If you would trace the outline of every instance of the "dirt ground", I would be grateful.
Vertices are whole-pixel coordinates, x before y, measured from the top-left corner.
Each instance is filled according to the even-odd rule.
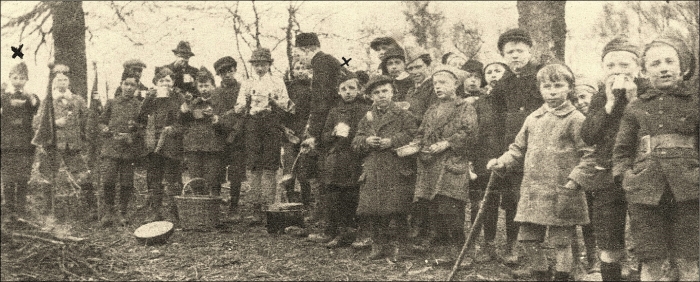
[[[269,235],[263,226],[250,226],[245,221],[210,232],[188,231],[177,229],[165,245],[145,246],[136,241],[133,233],[145,215],[142,210],[129,212],[130,225],[126,227],[100,228],[97,223],[73,219],[80,216],[80,209],[72,195],[57,198],[56,212],[59,222],[49,222],[73,236],[87,238],[86,241],[59,248],[13,238],[2,240],[2,262],[0,279],[5,280],[226,280],[445,280],[450,272],[461,246],[438,246],[428,253],[419,255],[415,258],[394,263],[388,260],[366,261],[369,250],[356,251],[351,248],[329,249],[290,235]],[[512,280],[511,268],[496,261],[477,263],[468,257],[455,278],[459,280],[482,281]],[[137,174],[137,194],[132,207],[143,205],[145,190],[142,172]],[[503,248],[505,238],[502,213],[496,243],[500,252]],[[91,265],[82,275],[71,270],[81,265],[81,260]],[[580,280],[600,280],[599,274],[587,275],[576,273]],[[245,184],[242,199],[244,216],[250,207],[245,198]],[[55,271],[46,270],[53,265],[62,265]],[[75,256],[71,261],[66,254],[66,249]],[[309,227],[311,232],[320,231],[314,227]],[[229,191],[222,191],[222,195],[227,195]]]

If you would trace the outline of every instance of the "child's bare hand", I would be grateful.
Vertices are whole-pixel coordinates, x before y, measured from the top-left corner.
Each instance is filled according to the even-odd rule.
[[[392,143],[391,139],[387,138],[381,138],[379,141],[379,145],[380,149],[386,149],[390,147],[391,147]]]
[[[565,188],[572,190],[577,190],[581,187],[575,181],[571,180],[570,180],[566,183]]]
[[[498,159],[492,159],[487,163],[487,167],[485,167],[489,170],[497,170],[495,171],[501,170],[505,168],[505,165],[498,161]]]
[[[376,147],[380,145],[379,141],[380,141],[381,138],[376,136],[369,136],[371,137],[367,137],[365,141],[366,141],[367,144],[373,147]]]

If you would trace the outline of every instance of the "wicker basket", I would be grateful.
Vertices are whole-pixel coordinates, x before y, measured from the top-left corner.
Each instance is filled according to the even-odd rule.
[[[221,201],[220,197],[184,195],[184,191],[188,190],[190,185],[202,184],[200,183],[205,180],[201,178],[193,178],[184,185],[183,190],[183,195],[179,196],[175,196],[175,202],[178,210],[180,227],[184,230],[189,230],[210,231],[216,228],[220,224],[219,217],[220,213],[219,208]]]

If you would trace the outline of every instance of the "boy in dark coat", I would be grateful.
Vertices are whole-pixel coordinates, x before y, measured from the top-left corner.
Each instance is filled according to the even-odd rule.
[[[313,151],[306,155],[302,163],[306,174],[306,178],[314,177],[315,172],[320,171],[319,162],[315,156],[322,156],[325,152],[325,148],[321,144],[321,137],[323,129],[328,113],[333,106],[337,105],[340,100],[336,84],[341,66],[340,62],[333,56],[322,51],[318,37],[315,33],[302,33],[296,36],[295,46],[300,54],[300,59],[310,63],[312,72],[310,111],[305,134],[305,140],[301,143],[303,147],[308,146]],[[324,209],[321,207],[316,207],[316,214]],[[325,202],[317,198],[316,203]]]
[[[642,71],[650,80],[652,88],[641,94],[627,106],[622,117],[613,150],[613,174],[615,181],[621,181],[629,207],[630,227],[635,243],[635,254],[642,264],[640,276],[642,281],[698,281],[699,230],[698,215],[700,208],[698,182],[698,137],[700,125],[700,114],[698,108],[698,89],[684,84],[692,76],[695,65],[695,58],[681,38],[661,37],[646,45],[642,58]],[[669,272],[664,265],[667,261],[672,265]]]
[[[486,80],[482,72],[483,66],[481,62],[474,60],[469,60],[461,68],[468,73],[463,85],[465,100],[473,104],[476,109],[478,122],[478,139],[476,147],[470,155],[470,159],[473,163],[472,167],[476,176],[470,184],[469,191],[471,204],[470,209],[471,222],[475,220],[486,187],[488,183],[490,172],[485,168],[488,160],[500,155],[500,149],[494,126],[496,119],[491,103],[492,96],[488,92]],[[487,261],[493,259],[496,255],[494,243],[497,227],[499,208],[502,199],[500,194],[492,194],[488,202],[484,202],[484,211],[483,230],[484,242],[481,246],[481,250],[484,256],[480,257],[480,261]],[[517,238],[513,234],[517,227],[512,219],[506,221],[506,242],[512,244]]]
[[[126,72],[122,77],[122,95],[106,101],[105,109],[100,118],[98,126],[102,132],[104,139],[102,150],[102,169],[101,173],[102,181],[103,210],[100,222],[103,227],[109,226],[116,220],[123,225],[127,223],[125,217],[130,199],[134,191],[133,162],[143,152],[143,141],[141,127],[137,122],[138,118],[140,103],[134,94],[138,86],[138,75]],[[120,187],[120,212],[116,213],[115,206],[115,196],[117,183]]]
[[[3,218],[7,221],[14,221],[18,215],[23,215],[26,211],[26,195],[28,191],[28,183],[34,158],[35,146],[31,143],[34,133],[32,126],[33,118],[39,107],[39,99],[36,95],[25,92],[24,87],[28,80],[28,70],[25,63],[21,62],[12,68],[9,75],[12,87],[9,91],[3,89],[0,103],[1,133],[2,139],[0,152],[2,163],[2,185],[4,200],[9,216]]]
[[[154,219],[160,217],[159,209],[160,203],[164,201],[171,220],[177,221],[177,212],[172,197],[181,193],[181,189],[182,129],[178,119],[179,108],[185,100],[178,89],[174,87],[173,72],[166,67],[158,67],[155,71],[153,82],[157,88],[149,91],[141,104],[139,114],[139,120],[142,124],[146,124],[146,161],[147,183],[149,192],[148,201]],[[164,188],[162,182],[166,183]]]
[[[417,122],[408,111],[398,108],[391,99],[395,91],[392,82],[393,78],[386,76],[376,76],[367,83],[366,91],[373,98],[373,105],[370,110],[360,121],[352,146],[358,153],[367,154],[363,162],[363,173],[360,177],[361,186],[357,213],[357,217],[366,217],[370,223],[373,244],[371,253],[367,258],[372,260],[382,258],[389,254],[388,243],[393,242],[395,256],[403,247],[398,246],[406,244],[407,226],[407,215],[412,202],[415,179],[414,163],[411,158],[399,158],[393,150],[408,144],[414,135],[417,128]],[[394,232],[390,231],[390,223],[393,219],[396,225]]]
[[[505,76],[493,87],[491,100],[493,109],[496,114],[496,121],[494,129],[500,142],[500,151],[508,150],[509,141],[514,139],[528,115],[541,107],[544,102],[539,92],[536,73],[542,67],[530,61],[531,57],[532,40],[527,32],[521,29],[512,29],[503,33],[499,38],[497,46],[500,53],[513,74]],[[501,206],[506,212],[506,221],[512,221],[515,216],[518,201],[519,189],[522,177],[522,169],[514,169],[502,178],[497,178],[494,188],[502,193],[501,200]],[[514,250],[514,246],[517,236],[518,229],[514,228],[506,246],[506,261],[510,263],[517,263],[518,255]]]
[[[296,60],[293,64],[293,69],[290,75],[290,79],[286,81],[287,90],[291,100],[296,106],[296,112],[288,118],[285,126],[290,129],[296,137],[303,138],[304,133],[311,109],[310,107],[311,99],[311,83],[312,75],[310,65],[300,60]],[[292,167],[296,158],[299,154],[301,147],[301,143],[284,142],[284,174],[287,175],[295,173],[296,178],[299,182],[301,189],[301,202],[308,208],[312,201],[311,194],[311,187],[308,178],[314,173],[297,169],[302,166],[298,162],[293,173]],[[294,187],[295,183],[290,180],[285,188],[288,196],[293,194]],[[300,157],[299,161],[303,161],[303,157]]]
[[[240,220],[240,215],[238,209],[240,195],[241,183],[245,178],[245,151],[244,132],[242,129],[243,120],[241,116],[232,112],[239,94],[240,88],[240,83],[235,79],[235,75],[237,68],[237,64],[236,60],[229,56],[218,59],[214,64],[215,73],[221,77],[221,86],[213,91],[212,98],[215,112],[225,113],[222,117],[221,123],[225,124],[227,129],[223,153],[221,155],[221,166],[219,174],[219,184],[224,183],[228,179],[230,191],[230,198],[228,212],[229,220],[236,221]]]
[[[410,48],[406,47],[406,69],[410,75],[413,84],[409,89],[405,97],[405,100],[408,104],[408,110],[415,116],[417,120],[422,120],[423,115],[430,105],[432,105],[436,99],[433,88],[432,79],[429,78],[432,70],[431,64],[432,60],[429,53],[423,49],[414,47],[415,48]]]
[[[210,93],[214,88],[214,80],[212,74],[203,66],[196,78],[198,93],[193,99],[182,104],[180,108],[180,122],[183,127],[183,147],[185,163],[191,178],[205,178],[208,190],[194,191],[197,195],[206,195],[219,196],[219,191],[220,155],[223,150],[225,139],[224,131],[219,117],[225,113],[215,111],[216,107]]]
[[[145,63],[138,59],[132,59],[123,63],[123,72],[131,72],[135,74],[141,79],[142,74],[143,70],[147,67]],[[138,88],[134,96],[141,101],[144,99],[143,94],[144,96],[148,88],[141,82],[139,82]],[[117,87],[114,94],[114,97],[121,95],[122,91],[120,87]]]
[[[625,257],[625,247],[629,247],[632,242],[626,241],[625,230],[628,206],[621,183],[613,181],[612,168],[612,151],[623,113],[628,103],[636,98],[638,94],[646,91],[647,83],[639,77],[640,68],[639,63],[639,47],[631,43],[628,39],[622,37],[614,39],[607,43],[602,52],[601,61],[603,71],[604,83],[592,98],[586,120],[582,125],[581,132],[583,140],[590,145],[595,145],[594,155],[596,159],[594,169],[588,172],[589,180],[581,184],[586,191],[591,191],[592,221],[598,248],[600,252],[601,268],[602,281],[618,281],[622,279],[621,273],[621,263]]]
[[[354,218],[357,207],[359,192],[359,185],[358,181],[362,168],[361,155],[352,150],[351,143],[355,135],[359,121],[367,112],[369,105],[362,99],[361,86],[356,74],[345,70],[338,80],[338,90],[342,100],[339,105],[330,110],[324,129],[322,142],[328,150],[324,159],[323,180],[325,191],[323,191],[324,197],[328,201],[325,205],[328,209],[328,221],[323,234],[318,236],[318,242],[329,242],[325,245],[330,248],[346,246],[353,242],[356,225]]]
[[[408,91],[415,84],[406,70],[406,58],[405,51],[400,48],[391,48],[384,53],[382,59],[382,70],[387,73],[391,77],[393,78],[393,83],[396,90],[393,101],[398,102],[406,101],[406,95]]]

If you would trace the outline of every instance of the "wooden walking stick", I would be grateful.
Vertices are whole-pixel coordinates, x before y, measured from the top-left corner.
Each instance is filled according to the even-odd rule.
[[[480,232],[480,227],[483,221],[485,205],[488,201],[491,195],[491,188],[494,180],[497,176],[496,172],[492,171],[490,175],[488,183],[485,189],[483,198],[480,202],[480,206],[475,220],[472,223],[470,231],[467,238],[455,263],[446,281],[452,281],[455,274],[462,261],[464,256],[467,252],[472,247],[473,243]]]

